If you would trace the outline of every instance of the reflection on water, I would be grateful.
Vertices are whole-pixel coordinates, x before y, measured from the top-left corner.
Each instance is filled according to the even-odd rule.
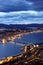
[[[19,45],[13,42],[14,43],[10,42],[12,43],[8,42],[4,44],[0,43],[0,58],[10,56],[18,54],[22,52],[21,50],[22,46],[23,45]]]
[[[4,44],[3,44],[0,42],[0,58],[2,58],[2,57],[12,56],[12,55],[15,55],[21,53],[22,52],[21,49],[25,44],[23,44],[23,43],[40,43],[43,42],[43,32],[40,32],[40,33],[31,33],[31,34],[21,35],[21,37],[15,39],[16,40],[11,41]],[[22,42],[24,42],[22,43]],[[4,41],[3,42],[4,42]],[[21,43],[20,43],[21,42]]]
[[[43,43],[43,32],[37,32],[39,33],[34,33],[23,35],[22,35],[20,39],[16,38],[15,41],[19,42],[30,43]]]

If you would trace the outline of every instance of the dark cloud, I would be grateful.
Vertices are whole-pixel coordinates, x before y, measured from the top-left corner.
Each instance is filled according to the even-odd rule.
[[[34,3],[33,6],[33,10],[39,11],[43,11],[43,0],[25,0],[29,2],[30,1]]]
[[[43,11],[43,1],[37,1],[35,2],[34,3],[34,8],[33,6],[34,10],[39,11]]]
[[[28,1],[35,2],[42,1],[43,1],[43,0],[25,0]]]
[[[29,4],[29,3],[24,0],[25,1],[21,0],[3,0],[5,1],[1,0],[0,1],[0,11],[17,11],[30,10],[32,8]]]
[[[32,10],[43,11],[43,0],[0,0],[0,12],[6,12],[15,11],[19,11]]]

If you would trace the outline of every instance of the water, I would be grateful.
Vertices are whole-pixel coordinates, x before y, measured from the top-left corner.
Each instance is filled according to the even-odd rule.
[[[22,35],[20,38],[16,38],[13,42],[10,41],[10,42],[5,43],[4,45],[0,42],[0,58],[7,57],[8,56],[16,55],[20,53],[22,53],[21,49],[24,46],[20,43],[19,42],[23,42],[23,43],[36,43],[37,44],[37,43],[43,43],[43,32],[40,32],[40,33],[31,33],[31,34]],[[14,41],[16,41],[14,42]],[[16,42],[16,43],[15,43]],[[18,43],[17,43],[18,42]]]
[[[22,35],[20,39],[16,38],[15,41],[19,42],[28,43],[37,43],[35,44],[39,43],[43,43],[43,32],[36,32],[38,33],[34,33],[23,35]]]
[[[22,46],[19,45],[11,42],[12,43],[8,42],[7,43],[3,45],[4,44],[0,43],[0,58],[1,58],[9,56],[16,55],[22,52],[21,50]]]

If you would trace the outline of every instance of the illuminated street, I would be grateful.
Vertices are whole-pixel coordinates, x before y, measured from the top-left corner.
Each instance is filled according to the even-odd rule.
[[[43,65],[43,0],[0,0],[0,65]]]
[[[11,41],[12,39],[12,41],[18,37],[19,39],[21,35],[34,33],[43,32],[43,28],[39,28],[41,29],[31,30],[21,30],[15,31],[15,29],[11,30],[3,30],[1,31],[0,29],[0,33],[4,32],[2,33],[4,34],[0,34],[0,42],[4,43],[3,44],[7,42],[7,41]],[[6,33],[6,31],[7,31],[7,32]],[[18,33],[18,31],[19,31],[19,32]]]
[[[38,45],[34,44],[36,45],[32,44],[27,44],[29,45],[24,46],[23,50],[22,48],[23,53],[15,56],[11,56],[6,58],[0,59],[0,64],[4,64],[3,63],[9,65],[14,65],[12,64],[17,65],[23,65],[21,64],[27,65],[25,64],[29,65],[27,64],[31,65],[34,64],[32,65],[39,63],[39,64],[43,64],[43,45]],[[7,63],[5,63],[5,62],[6,62]]]
[[[38,63],[39,65],[39,63],[42,64],[43,64],[43,44],[32,44],[34,43],[26,44],[24,42],[24,44],[21,42],[19,42],[15,43],[24,47],[20,49],[23,51],[21,54],[18,54],[13,56],[9,56],[4,58],[0,58],[0,64],[2,64],[7,65],[5,64],[10,65],[14,65],[12,64],[17,65],[23,65],[21,64],[25,65],[27,64],[28,65],[29,64],[30,65],[34,64],[33,65]],[[16,32],[16,35],[12,29],[12,33],[11,30],[9,33],[9,31],[5,34],[7,35],[2,38],[0,36],[0,42],[1,40],[2,44],[4,44],[8,41],[12,41],[10,42],[14,43],[13,40],[18,37],[18,39],[19,39],[21,35],[27,34],[38,33],[39,32],[43,32],[43,29],[37,29],[29,32],[28,33],[26,29],[25,32]],[[1,36],[3,36],[2,34]]]

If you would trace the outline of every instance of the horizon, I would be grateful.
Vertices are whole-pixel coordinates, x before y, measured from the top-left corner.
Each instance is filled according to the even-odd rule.
[[[24,23],[20,24],[11,24],[1,23],[0,25],[43,25],[43,23],[35,23],[23,24]]]

